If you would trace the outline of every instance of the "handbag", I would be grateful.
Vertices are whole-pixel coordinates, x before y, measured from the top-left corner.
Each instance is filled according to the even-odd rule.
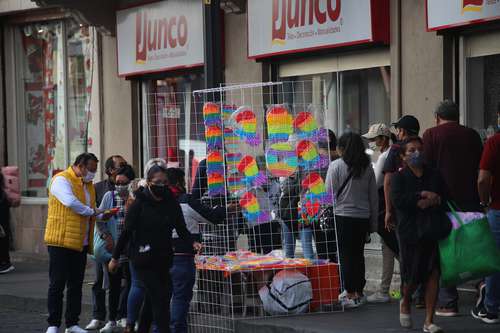
[[[483,213],[471,212],[458,212],[449,204],[451,212],[447,214],[452,224],[452,230],[448,237],[439,242],[439,252],[441,268],[441,282],[443,286],[454,286],[472,280],[485,277],[500,271],[500,251],[491,232],[487,217]]]

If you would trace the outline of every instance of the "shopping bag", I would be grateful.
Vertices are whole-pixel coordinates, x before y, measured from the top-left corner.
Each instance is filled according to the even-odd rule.
[[[458,212],[449,204],[451,211],[447,214],[452,224],[452,230],[449,236],[439,242],[439,250],[441,266],[441,282],[442,286],[455,286],[470,280],[485,277],[500,271],[500,252],[492,235],[486,215],[481,213],[471,212]]]

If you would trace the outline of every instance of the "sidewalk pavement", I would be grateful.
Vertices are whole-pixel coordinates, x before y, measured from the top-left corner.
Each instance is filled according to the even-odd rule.
[[[361,308],[340,313],[315,314],[291,317],[271,318],[263,318],[255,320],[241,320],[236,323],[236,333],[279,333],[283,332],[318,333],[345,333],[412,332],[400,328],[398,322],[398,306],[396,301],[390,304],[368,305]],[[0,276],[0,333],[21,332],[25,333],[44,332],[46,325],[46,296],[48,284],[48,262],[36,260],[20,261],[14,256],[14,264],[16,268],[14,272]],[[460,301],[461,307],[461,316],[456,318],[437,318],[437,324],[443,327],[447,333],[453,333],[500,332],[500,325],[494,325],[490,326],[473,319],[469,313],[471,307],[474,301],[474,294],[469,292],[462,292]],[[91,316],[91,284],[93,280],[93,264],[89,259],[83,290],[83,299],[82,314],[80,322],[82,326],[86,325]],[[422,332],[423,310],[414,311],[414,332]]]

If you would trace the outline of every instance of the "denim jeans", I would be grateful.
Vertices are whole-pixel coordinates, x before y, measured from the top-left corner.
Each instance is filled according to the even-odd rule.
[[[138,319],[142,304],[144,300],[145,294],[145,288],[143,283],[138,279],[136,270],[130,261],[129,265],[131,281],[131,285],[127,301],[127,324],[133,326],[134,326]]]
[[[282,228],[283,246],[286,258],[295,258],[295,248],[296,236],[295,232],[291,229],[287,223],[282,223]],[[308,227],[302,227],[298,232],[301,242],[304,254],[304,258],[313,260],[315,257],[312,244],[313,232],[312,228]]]
[[[175,255],[173,261],[173,265],[170,271],[172,282],[171,316],[170,322],[171,333],[187,333],[188,329],[187,320],[190,303],[193,296],[193,287],[195,283],[196,275],[196,269],[193,256]]]
[[[485,305],[488,312],[494,313],[498,313],[500,305],[500,273],[498,272],[486,278],[486,292]],[[496,210],[490,209],[488,213],[488,219],[492,233],[496,241],[498,247],[500,248],[500,210]]]

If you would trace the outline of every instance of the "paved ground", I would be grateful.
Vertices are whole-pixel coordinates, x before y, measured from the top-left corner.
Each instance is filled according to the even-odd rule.
[[[396,303],[384,305],[371,305],[355,310],[342,313],[318,314],[294,317],[250,320],[236,322],[236,332],[247,333],[279,333],[283,332],[318,333],[328,332],[333,333],[347,333],[412,332],[408,330],[401,329],[398,324],[398,311]],[[29,261],[15,262],[16,271],[6,275],[0,275],[0,333],[24,332],[28,333],[45,332],[46,324],[46,295],[48,283],[47,278],[47,262]],[[473,293],[462,293],[462,316],[450,319],[438,319],[438,324],[445,328],[447,333],[453,333],[500,332],[500,326],[488,326],[472,319],[468,313],[473,302]],[[87,271],[84,287],[83,310],[80,324],[85,325],[90,318],[91,312],[90,283],[92,279],[93,271],[90,264]],[[423,310],[415,311],[415,327],[414,332],[421,332],[421,324],[423,320]],[[209,332],[217,333],[214,329]]]

